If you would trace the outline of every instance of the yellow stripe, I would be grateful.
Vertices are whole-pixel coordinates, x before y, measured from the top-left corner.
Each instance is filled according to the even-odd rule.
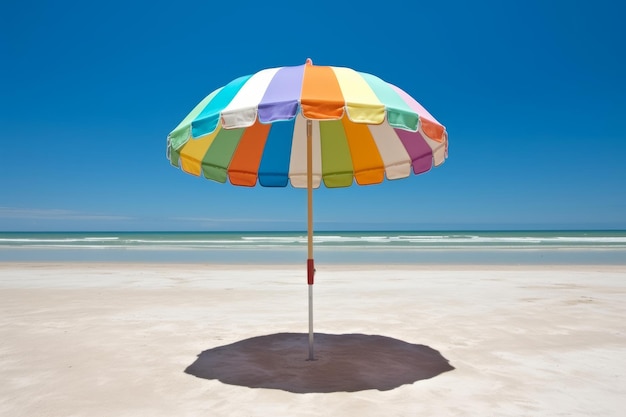
[[[355,71],[351,69],[342,67],[331,67],[333,70],[337,79],[346,103],[346,107],[349,118],[355,123],[381,124],[385,118],[385,106],[377,97],[366,81]]]
[[[202,169],[202,161],[209,148],[220,131],[222,129],[218,126],[216,130],[210,134],[197,139],[193,138],[186,142],[180,151],[180,158],[182,170],[188,173],[196,176],[200,176]]]

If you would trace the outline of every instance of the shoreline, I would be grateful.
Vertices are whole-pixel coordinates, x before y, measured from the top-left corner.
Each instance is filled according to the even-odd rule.
[[[38,260],[36,261],[0,261],[0,268],[5,268],[18,266],[23,267],[48,265],[55,266],[91,266],[114,267],[120,265],[132,267],[177,268],[193,268],[208,266],[219,268],[262,269],[271,269],[278,268],[291,269],[306,268],[306,260],[274,263],[264,263],[260,264],[248,263],[215,262],[211,261],[149,262],[141,260],[107,260],[103,261],[79,260]],[[333,269],[357,268],[362,269],[383,268],[402,269],[423,269],[440,268],[444,270],[450,269],[457,270],[466,268],[473,269],[479,268],[498,269],[529,269],[560,268],[567,269],[592,268],[626,270],[626,264],[602,264],[538,263],[527,264],[515,263],[506,263],[498,264],[490,263],[448,264],[444,262],[420,263],[404,263],[383,262],[361,263],[338,263],[332,262],[326,263],[316,261],[315,266]]]
[[[315,263],[331,265],[400,265],[408,267],[424,265],[605,265],[626,266],[626,249],[620,248],[602,249],[598,248],[536,249],[505,248],[485,249],[396,249],[376,250],[315,248],[314,253]],[[298,265],[306,262],[306,249],[300,248],[278,249],[270,250],[250,249],[184,250],[170,251],[159,249],[146,250],[138,249],[70,249],[52,248],[35,250],[31,248],[0,249],[0,264],[17,262],[24,263],[127,263],[158,264],[199,264],[254,265]]]
[[[92,268],[119,270],[177,270],[181,271],[228,270],[257,271],[280,270],[306,271],[307,261],[278,263],[248,263],[186,262],[164,262],[126,261],[42,261],[0,261],[0,270],[22,269],[45,270],[49,268],[56,269],[69,269]],[[558,263],[534,264],[507,263],[497,264],[490,263],[462,264],[453,263],[449,264],[441,263],[408,263],[404,264],[379,262],[375,263],[332,263],[316,262],[315,267],[318,272],[359,271],[384,271],[388,270],[399,271],[478,271],[482,270],[493,271],[533,271],[552,270],[598,272],[626,272],[626,264],[580,264]]]
[[[314,258],[318,264],[401,264],[405,265],[432,264],[482,265],[487,264],[567,264],[626,265],[626,231],[571,231],[467,231],[427,232],[405,231],[319,232],[314,235]],[[47,262],[63,261],[90,262],[201,263],[252,264],[283,264],[296,265],[307,262],[307,236],[300,232],[76,232],[72,233],[58,232],[54,233],[8,234],[0,232],[0,261]]]

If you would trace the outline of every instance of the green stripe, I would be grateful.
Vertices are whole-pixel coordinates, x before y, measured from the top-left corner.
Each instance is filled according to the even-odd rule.
[[[329,188],[344,187],[352,186],[354,171],[349,147],[343,126],[341,120],[333,120],[331,121],[319,121],[321,143],[322,165],[322,172],[324,184]]]
[[[245,129],[222,129],[217,135],[204,157],[202,163],[202,168],[204,176],[208,179],[223,183],[227,181],[227,170],[233,155],[237,147],[241,137]]]
[[[178,151],[170,147],[169,151],[168,158],[170,161],[171,165],[176,166],[174,167],[180,168],[180,155]]]

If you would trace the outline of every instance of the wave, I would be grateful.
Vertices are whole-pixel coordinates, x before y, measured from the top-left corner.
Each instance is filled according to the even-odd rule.
[[[335,233],[321,232],[313,236],[314,244],[319,248],[357,249],[364,248],[394,249],[459,248],[547,248],[610,247],[617,248],[626,247],[626,232],[608,233],[594,232],[591,236],[580,233],[546,232],[542,233],[504,232],[480,233],[431,233],[347,232]],[[58,248],[147,249],[160,248],[169,250],[176,249],[196,249],[213,248],[224,249],[257,248],[300,248],[307,245],[307,234],[289,232],[277,233],[134,233],[133,232],[101,235],[90,233],[81,234],[45,233],[32,234],[8,233],[0,233],[0,248]]]

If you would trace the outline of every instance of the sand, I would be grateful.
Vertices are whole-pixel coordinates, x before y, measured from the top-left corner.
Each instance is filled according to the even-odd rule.
[[[255,269],[246,266],[103,264],[36,264],[0,263],[0,416],[343,416],[623,416],[626,401],[626,266],[405,266],[377,265],[359,266],[318,265],[314,295],[316,361],[308,361],[307,285],[304,266],[265,266]]]

